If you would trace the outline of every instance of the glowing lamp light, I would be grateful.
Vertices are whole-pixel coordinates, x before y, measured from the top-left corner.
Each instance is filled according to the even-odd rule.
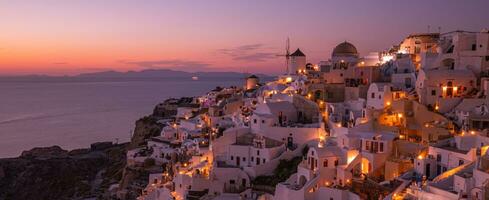
[[[470,131],[471,135],[475,135],[475,131]]]
[[[291,82],[292,81],[292,77],[287,77],[286,80],[286,82]]]
[[[424,159],[423,158],[423,156],[422,155],[418,155],[417,159],[420,160]]]
[[[342,126],[341,125],[340,123],[336,123],[338,124],[336,125],[338,128]]]
[[[391,105],[391,102],[387,101],[389,102],[386,102],[386,105],[389,106]]]
[[[397,117],[398,116],[400,118],[404,117],[403,116],[403,114],[402,113],[398,113]]]
[[[444,91],[448,90],[447,89],[447,86],[443,86],[442,89]]]

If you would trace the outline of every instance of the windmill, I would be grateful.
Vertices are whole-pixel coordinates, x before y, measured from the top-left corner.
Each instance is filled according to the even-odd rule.
[[[277,56],[281,56],[286,58],[286,74],[289,74],[289,67],[290,51],[290,39],[288,38],[287,37],[285,49],[285,54],[281,55],[277,55]]]

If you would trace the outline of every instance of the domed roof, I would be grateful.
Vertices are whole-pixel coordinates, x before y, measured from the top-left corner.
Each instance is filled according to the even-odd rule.
[[[332,55],[333,57],[338,56],[358,56],[358,53],[356,47],[352,44],[348,42],[345,41],[345,42],[338,44],[334,49]]]
[[[254,75],[251,75],[247,78],[252,79],[257,79],[258,77],[257,76],[253,74]]]

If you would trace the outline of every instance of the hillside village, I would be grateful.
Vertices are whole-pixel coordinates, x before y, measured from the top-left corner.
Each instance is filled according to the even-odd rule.
[[[276,200],[417,199],[489,199],[489,156],[487,152],[489,145],[489,30],[477,32],[460,31],[414,34],[408,35],[400,44],[380,52],[360,56],[355,45],[345,41],[335,46],[329,59],[315,64],[307,62],[307,51],[298,50],[286,55],[288,62],[286,73],[269,82],[260,81],[260,77],[252,75],[246,78],[243,86],[223,88],[219,87],[201,96],[167,100],[156,107],[153,115],[163,128],[151,137],[143,138],[127,152],[127,170],[146,169],[148,184],[143,186],[138,200],[196,199],[253,199]],[[122,185],[114,185],[121,197],[126,193]]]

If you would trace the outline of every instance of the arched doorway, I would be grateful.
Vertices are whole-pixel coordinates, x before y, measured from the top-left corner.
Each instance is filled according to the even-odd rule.
[[[367,173],[371,172],[372,168],[372,166],[369,160],[365,158],[362,158],[361,163],[361,170],[362,174],[369,174]]]

